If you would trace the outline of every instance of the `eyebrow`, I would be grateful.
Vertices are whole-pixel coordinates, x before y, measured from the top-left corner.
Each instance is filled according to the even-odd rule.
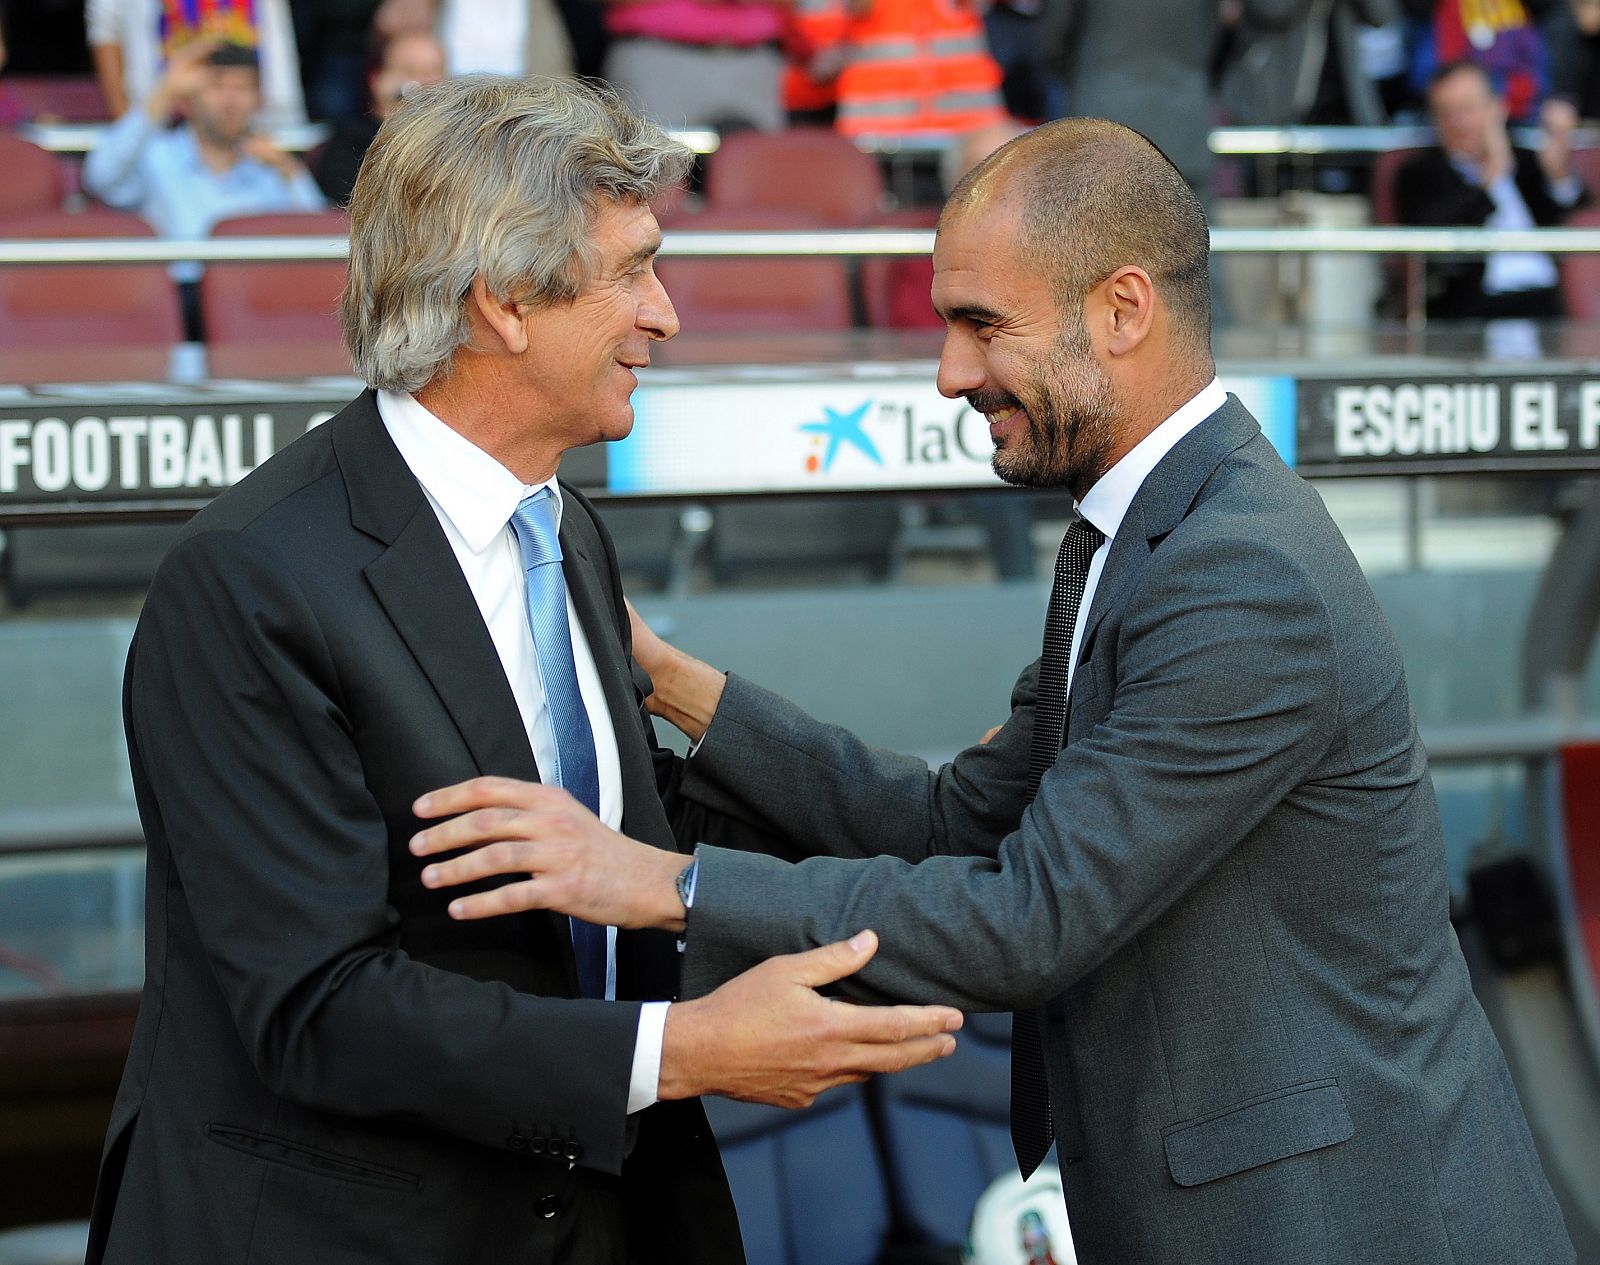
[[[969,304],[956,307],[942,313],[945,320],[951,322],[963,320],[986,324],[997,324],[1003,319],[1000,313],[982,306]]]
[[[636,265],[654,257],[659,251],[662,243],[659,237],[633,252],[618,265],[618,272],[624,272]]]

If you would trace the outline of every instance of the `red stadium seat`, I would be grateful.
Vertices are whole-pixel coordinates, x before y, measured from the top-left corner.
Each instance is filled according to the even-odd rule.
[[[63,180],[56,156],[43,148],[12,134],[0,132],[0,212],[1,217],[59,210],[63,195]]]
[[[1399,223],[1396,188],[1398,173],[1411,159],[1428,151],[1424,146],[1392,150],[1379,154],[1373,163],[1371,179],[1372,222],[1377,225],[1394,225]]]
[[[105,121],[110,116],[97,81],[93,75],[62,76],[50,75],[7,76],[8,93],[19,101],[28,115],[36,119],[75,123]]]
[[[0,345],[8,349],[57,348],[91,350],[120,347],[167,348],[183,338],[176,291],[163,264],[74,264],[0,268]],[[149,227],[136,216],[104,209],[77,213],[55,212],[0,219],[0,238],[146,238],[153,235]]]
[[[943,321],[933,309],[930,296],[933,274],[932,255],[867,257],[860,262],[859,275],[868,324],[878,328],[909,329],[943,328]],[[930,229],[937,225],[938,210],[930,208],[901,211],[878,217],[873,226]]]
[[[688,335],[840,330],[853,326],[848,267],[839,257],[799,257],[704,259],[665,257],[656,268]],[[794,215],[774,211],[705,212],[673,218],[673,230],[695,231],[815,228],[821,225]]]
[[[812,216],[829,226],[858,226],[873,222],[883,211],[884,183],[877,161],[828,128],[797,128],[777,133],[743,131],[728,135],[708,161],[705,191],[707,209],[719,211],[756,210],[791,212]]]
[[[344,260],[211,263],[201,282],[201,308],[213,375],[346,372],[350,367],[336,313],[346,271]],[[341,211],[248,215],[219,222],[212,232],[216,237],[345,236],[349,230],[348,217]]]

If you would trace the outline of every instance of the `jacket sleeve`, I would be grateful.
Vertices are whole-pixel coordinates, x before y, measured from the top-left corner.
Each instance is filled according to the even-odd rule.
[[[1194,547],[1168,542],[1154,556],[1116,636],[1116,698],[1104,721],[1066,748],[996,855],[883,856],[867,860],[811,859],[796,865],[712,849],[704,849],[685,956],[685,992],[698,993],[769,955],[808,949],[871,927],[883,946],[862,973],[840,987],[868,1001],[944,1002],[979,1011],[1035,1007],[1083,977],[1166,910],[1259,825],[1325,756],[1335,733],[1338,688],[1331,622],[1319,592],[1302,568],[1268,542],[1242,537]],[[897,795],[898,782],[862,776],[854,785],[812,764],[795,764],[787,808],[817,796],[838,816],[837,829],[869,835],[909,808]],[[950,794],[929,782],[929,800]]]
[[[639,1013],[635,1004],[536,997],[415,961],[400,948],[400,916],[389,902],[392,854],[399,847],[368,784],[359,737],[324,629],[294,574],[265,542],[240,533],[211,531],[188,537],[175,548],[153,582],[130,655],[126,718],[147,828],[164,837],[196,929],[245,1050],[266,1085],[297,1104],[352,1116],[405,1118],[495,1148],[530,1120],[576,1142],[581,1164],[619,1172],[625,1148],[627,1090]]]

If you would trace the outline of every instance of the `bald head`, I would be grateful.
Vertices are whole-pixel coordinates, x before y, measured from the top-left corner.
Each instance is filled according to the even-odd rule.
[[[1017,248],[1050,282],[1063,311],[1072,309],[1095,286],[1119,268],[1132,265],[1147,272],[1167,310],[1175,340],[1210,358],[1209,231],[1203,207],[1183,177],[1155,145],[1130,128],[1101,119],[1067,119],[1037,127],[1003,146],[973,169],[954,189],[941,218],[941,229],[958,216],[1008,205],[1016,209]]]

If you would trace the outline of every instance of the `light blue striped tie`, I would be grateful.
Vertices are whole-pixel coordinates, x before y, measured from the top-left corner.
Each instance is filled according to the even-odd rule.
[[[556,771],[544,779],[559,784],[593,812],[599,813],[599,777],[593,733],[577,682],[554,498],[548,486],[519,503],[510,520],[520,546],[525,570],[528,615],[556,749]],[[604,998],[607,972],[607,939],[605,927],[574,919],[570,919],[581,992],[586,997]]]

